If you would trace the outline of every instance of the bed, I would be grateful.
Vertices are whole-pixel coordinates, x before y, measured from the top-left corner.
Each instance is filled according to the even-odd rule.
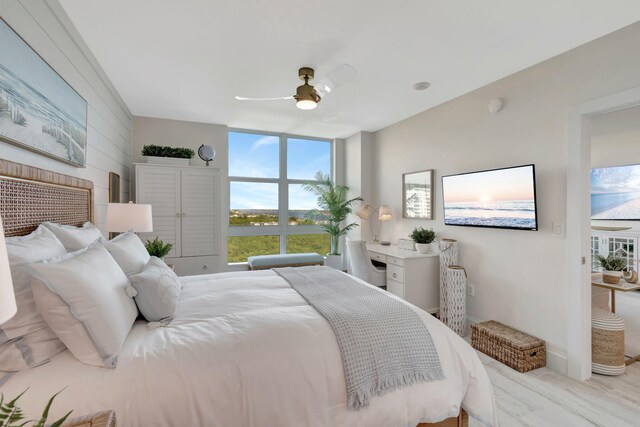
[[[5,396],[13,396],[30,386],[29,397],[22,402],[26,413],[35,417],[49,396],[64,388],[52,408],[52,417],[60,416],[71,408],[77,416],[111,408],[116,411],[119,425],[219,426],[367,426],[466,425],[466,412],[485,425],[496,426],[496,413],[492,389],[486,372],[473,349],[434,317],[410,305],[426,324],[437,349],[446,380],[414,384],[374,398],[369,406],[358,410],[348,409],[341,358],[333,331],[325,319],[279,276],[272,271],[252,271],[181,278],[182,290],[175,318],[168,327],[149,329],[145,321],[137,321],[126,339],[115,370],[81,364],[69,351],[62,352],[42,366],[0,377],[0,387]],[[90,182],[0,160],[0,211],[9,235],[28,234],[41,222],[48,220],[73,225],[92,219],[92,186]],[[39,201],[45,191],[51,199],[43,206]]]

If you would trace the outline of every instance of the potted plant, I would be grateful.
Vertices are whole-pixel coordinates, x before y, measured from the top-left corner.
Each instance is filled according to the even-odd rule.
[[[420,253],[425,254],[431,252],[431,244],[435,238],[435,232],[431,229],[424,229],[423,227],[415,228],[409,236],[413,239],[416,245],[416,250]]]
[[[27,424],[32,423],[33,427],[44,427],[47,425],[50,427],[58,427],[62,425],[72,412],[71,410],[61,418],[51,424],[46,424],[49,416],[49,411],[52,405],[53,401],[60,392],[57,393],[52,396],[47,403],[39,420],[24,421],[25,417],[22,410],[18,405],[18,400],[26,393],[27,389],[12,400],[5,402],[4,395],[0,395],[0,426],[5,427],[17,427],[24,426]]]
[[[190,163],[190,159],[194,157],[195,153],[193,149],[175,147],[152,145],[144,145],[141,154],[145,156],[148,163],[166,164],[175,165],[188,166]]]
[[[619,284],[621,278],[623,274],[623,270],[627,267],[627,261],[623,258],[617,257],[612,254],[605,258],[604,256],[596,254],[596,265],[602,267],[603,271],[603,282],[611,284]]]
[[[150,256],[154,256],[158,258],[162,259],[170,252],[173,247],[173,243],[166,243],[161,240],[157,237],[153,241],[147,240],[145,246]]]
[[[363,200],[360,196],[351,199],[347,199],[348,187],[341,185],[335,185],[330,176],[318,171],[315,176],[315,180],[304,184],[303,188],[317,196],[317,202],[318,208],[310,211],[304,216],[308,218],[320,223],[322,228],[330,235],[330,251],[327,255],[325,265],[340,269],[341,257],[339,246],[341,236],[345,235],[351,230],[359,225],[355,223],[343,225],[343,223],[351,212],[354,204]]]

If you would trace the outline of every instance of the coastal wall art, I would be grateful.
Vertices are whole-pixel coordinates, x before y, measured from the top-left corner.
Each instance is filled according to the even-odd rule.
[[[87,134],[87,102],[40,57],[32,48],[0,18],[0,140],[11,143],[73,165],[77,167],[86,167]]]
[[[596,220],[640,220],[640,164],[592,169],[590,178],[591,190],[591,219]]]

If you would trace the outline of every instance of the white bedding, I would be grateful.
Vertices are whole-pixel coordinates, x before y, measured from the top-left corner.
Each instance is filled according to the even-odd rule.
[[[181,278],[182,292],[175,318],[168,327],[149,330],[144,322],[136,322],[121,352],[115,370],[84,365],[66,351],[56,356],[47,364],[0,379],[2,394],[10,398],[31,386],[21,401],[27,415],[36,419],[51,395],[65,387],[54,403],[50,419],[55,419],[73,408],[75,415],[83,415],[105,409],[115,409],[119,426],[275,426],[279,427],[318,426],[328,427],[341,426],[414,426],[420,422],[434,422],[457,415],[461,405],[472,416],[488,425],[497,426],[494,398],[488,376],[474,350],[459,337],[430,315],[416,308],[428,327],[439,355],[446,380],[413,385],[373,399],[370,406],[357,411],[347,409],[346,389],[340,354],[335,337],[327,321],[281,278],[271,271],[254,271]]]

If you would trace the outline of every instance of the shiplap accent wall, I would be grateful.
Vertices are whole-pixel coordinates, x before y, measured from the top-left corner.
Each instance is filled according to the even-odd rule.
[[[108,172],[118,173],[121,178],[121,201],[128,201],[130,194],[130,175],[132,171],[132,148],[131,143],[132,115],[81,38],[57,1],[45,0],[1,0],[0,5],[0,16],[59,74],[88,102],[88,143],[86,168],[77,168],[4,142],[0,141],[0,158],[6,159],[90,180],[95,184],[95,222],[101,229],[104,223],[108,198]]]

